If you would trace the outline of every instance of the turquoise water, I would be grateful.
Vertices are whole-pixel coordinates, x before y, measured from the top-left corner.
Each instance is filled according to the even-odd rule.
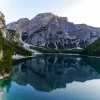
[[[100,59],[95,58],[81,57],[77,56],[57,55],[37,55],[37,56],[31,59],[27,59],[16,61],[14,61],[13,68],[13,76],[10,77],[3,82],[0,82],[3,84],[1,85],[3,92],[3,100],[100,100],[100,67]]]

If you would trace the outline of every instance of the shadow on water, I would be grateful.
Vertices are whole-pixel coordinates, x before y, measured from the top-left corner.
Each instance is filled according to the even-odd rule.
[[[100,58],[88,57],[83,57],[83,60],[89,65],[93,68],[100,74]]]
[[[97,79],[99,79],[100,77],[99,73],[97,72],[100,72],[99,70],[99,66],[100,64],[98,63],[100,60],[97,60],[95,58],[80,57],[76,56],[57,55],[56,54],[54,55],[55,54],[51,55],[39,55],[35,57],[30,59],[26,59],[17,61],[14,61],[13,70],[14,76],[13,74],[12,80],[16,82],[18,84],[22,86],[27,86],[25,85],[29,84],[34,88],[39,91],[48,92],[49,92],[58,88],[66,88],[66,85],[72,83],[73,81],[80,82],[84,82],[88,80]],[[96,63],[95,61],[95,60],[97,61]]]

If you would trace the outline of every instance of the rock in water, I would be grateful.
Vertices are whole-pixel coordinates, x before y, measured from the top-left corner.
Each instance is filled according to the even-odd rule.
[[[41,13],[43,14],[39,14],[34,18],[29,21],[28,19],[20,19],[19,21],[8,24],[7,27],[8,29],[12,29],[16,31],[21,34],[23,34],[19,36],[22,37],[22,40],[27,43],[38,46],[42,46],[54,49],[65,49],[80,48],[84,48],[88,46],[89,44],[93,42],[100,37],[100,28],[97,28],[93,27],[83,24],[75,24],[68,21],[67,17],[59,17],[51,13]]]

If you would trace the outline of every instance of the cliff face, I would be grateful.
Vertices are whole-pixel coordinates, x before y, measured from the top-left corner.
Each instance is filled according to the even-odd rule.
[[[48,47],[48,48],[59,49],[65,49],[80,48],[84,48],[86,47],[100,37],[100,28],[97,28],[93,27],[83,24],[79,24],[77,25],[68,21],[69,20],[65,17],[59,17],[51,13],[41,13],[43,14],[39,14],[35,17],[29,21],[28,19],[21,19],[16,22],[11,23],[7,25],[7,28],[10,29],[14,30],[18,33],[20,34],[20,39],[27,43],[34,45]]]
[[[0,14],[0,28],[4,34],[2,35],[5,37],[6,37],[6,33],[7,31],[5,21],[5,17],[1,11]]]
[[[19,37],[18,39],[19,36],[16,32],[18,31],[13,31],[15,30],[13,26],[13,30],[9,30],[11,29],[8,30],[6,26],[5,16],[4,16],[2,12],[0,12],[0,28],[2,32],[4,37],[8,40],[13,41],[19,41]],[[19,27],[20,27],[20,26],[19,25]]]
[[[5,18],[2,12],[0,12],[0,28],[4,28],[5,26],[5,19],[3,18]]]
[[[22,33],[25,28],[26,28],[29,23],[29,20],[26,18],[21,18],[23,19],[19,19],[17,22],[13,22],[7,25],[7,29],[9,30],[11,30],[15,31],[15,35],[16,34],[18,39],[20,40],[21,40]],[[12,34],[9,34],[9,37],[12,37],[10,35]],[[11,32],[12,31],[10,31],[10,32]],[[20,38],[18,38],[18,37],[19,37]]]

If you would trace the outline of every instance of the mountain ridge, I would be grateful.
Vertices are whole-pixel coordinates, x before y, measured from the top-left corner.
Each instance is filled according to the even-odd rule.
[[[84,49],[85,48],[90,44],[96,40],[100,37],[100,28],[98,28],[86,25],[87,24],[75,24],[71,22],[69,22],[67,17],[60,17],[51,13],[42,13],[37,15],[33,18],[34,19],[28,20],[28,18],[26,22],[26,18],[18,20],[17,22],[11,23],[7,25],[7,29],[11,29],[16,31],[16,32],[20,34],[20,39],[25,42],[32,45],[38,46],[42,46],[47,48],[58,49],[65,49],[82,48]],[[22,26],[26,25],[25,26],[25,27]],[[15,29],[19,28],[18,29],[18,30]],[[17,23],[19,22],[20,24]],[[21,26],[21,30],[20,28]]]

